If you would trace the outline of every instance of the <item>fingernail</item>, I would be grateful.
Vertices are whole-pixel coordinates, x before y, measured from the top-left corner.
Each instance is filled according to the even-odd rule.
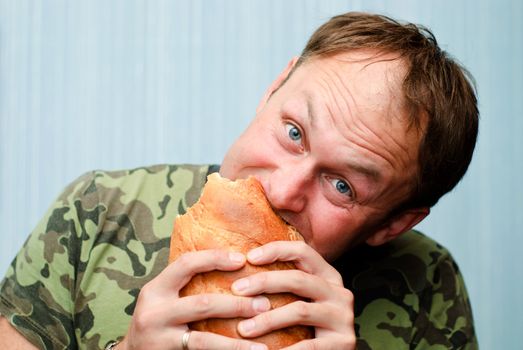
[[[268,298],[261,296],[257,297],[255,297],[252,302],[253,308],[256,311],[267,311],[270,309],[270,305],[271,306],[269,301]]]
[[[255,344],[250,346],[250,350],[267,350],[267,347],[264,345],[259,344]]]
[[[256,248],[248,252],[247,256],[250,261],[255,261],[259,259],[262,255],[262,249],[260,248]]]
[[[249,285],[249,280],[245,278],[241,278],[243,279],[236,280],[232,285],[232,288],[237,291],[241,291],[246,289]]]
[[[236,252],[230,252],[229,255],[229,259],[233,262],[239,263],[244,261],[245,257],[244,254]]]
[[[254,320],[250,319],[249,320],[245,320],[240,322],[238,326],[239,326],[241,332],[245,334],[248,333],[254,329],[255,325],[255,324]]]

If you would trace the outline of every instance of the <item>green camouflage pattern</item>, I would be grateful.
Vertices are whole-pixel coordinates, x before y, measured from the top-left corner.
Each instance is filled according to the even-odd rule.
[[[334,266],[342,273],[346,287],[353,292],[355,300],[355,323],[358,350],[377,349],[430,349],[434,350],[453,349],[479,349],[474,329],[472,311],[463,279],[458,267],[446,249],[427,237],[416,231],[409,231],[393,241],[378,247],[363,246],[351,252],[337,262]]]
[[[158,165],[125,171],[97,171],[86,174],[70,184],[51,206],[15,258],[0,286],[0,312],[26,338],[41,349],[102,349],[111,341],[122,337],[126,334],[140,289],[167,265],[170,236],[174,218],[198,200],[208,172],[217,171],[217,166],[171,165]],[[355,297],[356,330],[359,350],[372,349],[477,349],[470,306],[462,277],[450,254],[442,247],[419,233],[413,231],[384,246],[373,248],[362,246],[335,263]]]

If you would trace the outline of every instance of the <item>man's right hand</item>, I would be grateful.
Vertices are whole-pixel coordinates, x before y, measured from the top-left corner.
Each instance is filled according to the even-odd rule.
[[[237,270],[245,265],[246,260],[244,254],[215,250],[206,250],[184,254],[164,269],[159,275],[144,286],[139,295],[128,333],[116,348],[120,350],[159,349],[182,349],[182,336],[188,330],[187,323],[209,318],[219,318],[252,317],[270,309],[270,303],[267,298],[261,296],[255,297],[242,297],[225,294],[208,294],[180,297],[179,292],[190,280],[195,274],[215,270],[230,271]],[[246,340],[230,338],[212,333],[192,331],[189,340],[188,348],[194,350],[198,349],[223,350],[233,349],[242,350],[260,350],[267,349],[265,345]]]

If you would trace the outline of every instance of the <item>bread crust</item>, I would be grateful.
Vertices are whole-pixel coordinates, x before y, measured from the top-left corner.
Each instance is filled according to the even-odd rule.
[[[272,209],[266,198],[261,184],[253,177],[231,181],[221,177],[217,172],[210,175],[198,202],[187,210],[186,214],[176,217],[171,241],[169,263],[173,261],[186,252],[210,249],[223,249],[240,252],[245,254],[252,249],[273,241],[284,240],[304,240],[295,228],[285,223]],[[196,275],[180,292],[180,296],[192,295],[204,293],[216,293],[231,294],[231,284],[236,280],[262,271],[296,269],[292,262],[276,262],[268,265],[255,266],[248,263],[241,269],[233,272],[215,271]],[[304,326],[294,326],[272,332],[252,340],[266,344],[269,349],[279,349],[305,339],[313,337],[313,328]],[[213,332],[233,338],[242,338],[237,330],[237,325],[241,318],[232,319],[209,319],[192,323],[188,326],[194,330]],[[272,309],[302,299],[291,293],[266,294],[270,301]]]

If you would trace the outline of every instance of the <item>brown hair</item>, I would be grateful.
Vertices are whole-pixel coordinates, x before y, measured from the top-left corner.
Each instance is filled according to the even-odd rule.
[[[421,128],[426,115],[425,132],[421,139],[418,157],[419,172],[410,198],[396,210],[417,207],[431,207],[446,193],[452,190],[464,175],[470,163],[475,146],[477,136],[479,115],[472,77],[467,71],[440,49],[434,36],[428,28],[410,23],[401,23],[386,16],[352,12],[333,17],[314,32],[303,51],[295,67],[312,57],[325,56],[342,52],[360,49],[373,49],[380,53],[397,53],[406,64],[407,69],[402,86],[403,93],[410,120],[409,124]]]

